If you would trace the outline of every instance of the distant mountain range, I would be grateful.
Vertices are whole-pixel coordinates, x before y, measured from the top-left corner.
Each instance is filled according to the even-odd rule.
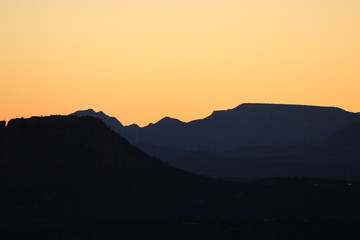
[[[82,111],[73,114],[78,116],[89,115],[102,119],[110,127],[147,153],[178,168],[210,177],[229,179],[248,180],[269,177],[303,176],[333,179],[360,179],[360,148],[358,131],[360,119],[360,114],[348,112],[338,108],[294,105],[252,104],[242,104],[236,108],[224,111],[216,111],[207,118],[186,123],[167,117],[154,124],[141,128],[135,125],[125,126],[101,112],[97,113],[92,110]]]
[[[52,116],[11,120],[7,125],[0,123],[0,227],[1,237],[8,239],[104,239],[141,239],[239,239],[239,235],[247,238],[265,227],[271,229],[279,223],[282,229],[286,229],[290,226],[299,226],[307,231],[308,236],[300,239],[329,239],[328,234],[323,237],[322,233],[335,228],[336,240],[349,234],[349,230],[342,227],[346,225],[328,223],[328,219],[334,219],[338,222],[358,219],[360,212],[360,184],[356,182],[327,181],[315,179],[295,178],[268,179],[249,183],[227,182],[203,177],[176,169],[144,153],[106,126],[101,120],[92,117]],[[327,151],[329,146],[338,146],[338,140],[349,150],[349,146],[358,145],[358,138],[353,136],[354,129],[360,130],[358,124],[334,134],[325,145]],[[262,158],[271,155],[273,151],[265,149],[258,155]],[[315,234],[318,222],[326,224],[320,234]],[[299,232],[298,228],[293,228],[286,236],[295,236]],[[357,233],[358,224],[351,228],[351,236]],[[307,219],[325,219],[326,221],[311,222]],[[166,236],[158,235],[158,227]],[[244,226],[252,231],[243,230]],[[291,219],[284,222],[280,219]],[[278,235],[284,236],[281,230]],[[300,153],[308,152],[300,149]],[[236,219],[244,219],[245,223]]]
[[[142,144],[150,144],[161,147],[175,148],[190,151],[224,151],[233,150],[243,147],[282,144],[288,144],[321,139],[328,137],[340,129],[352,123],[360,120],[360,114],[348,112],[338,108],[295,105],[263,104],[242,104],[233,109],[213,112],[209,117],[202,119],[193,121],[186,123],[179,120],[168,117],[164,118],[158,122],[141,128],[136,125],[124,126],[119,122],[101,112],[96,113],[92,110],[81,111],[73,113],[73,115],[81,116],[88,115],[102,119],[105,123],[115,131],[119,133],[135,145]]]
[[[175,167],[210,177],[237,180],[251,180],[260,178],[279,177],[290,177],[298,176],[328,179],[355,180],[360,180],[360,122],[356,122],[338,131],[331,136],[327,138],[320,140],[291,144],[249,147],[240,148],[232,151],[214,152],[196,152],[160,147],[149,144],[140,145],[141,148],[150,155],[157,157]]]

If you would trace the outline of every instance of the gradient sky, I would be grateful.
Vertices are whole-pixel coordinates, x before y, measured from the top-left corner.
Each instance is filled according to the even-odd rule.
[[[304,104],[341,107],[349,111],[360,112],[360,0],[354,0],[141,0],[0,0],[0,120],[37,115],[66,114],[82,109],[94,108],[116,117],[124,124],[137,123],[141,125],[156,121],[165,116],[171,116],[186,121],[205,117],[215,110],[232,108],[244,102],[254,102]]]

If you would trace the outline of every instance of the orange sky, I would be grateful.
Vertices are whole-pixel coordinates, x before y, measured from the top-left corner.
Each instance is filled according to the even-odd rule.
[[[80,109],[94,108],[116,117],[125,124],[137,123],[141,125],[156,121],[165,116],[171,116],[186,121],[207,116],[214,110],[232,108],[243,102],[290,103],[341,107],[349,111],[360,112],[360,0],[171,0],[134,0],[130,1],[110,0],[1,0],[0,8],[0,120],[34,115],[67,114]]]

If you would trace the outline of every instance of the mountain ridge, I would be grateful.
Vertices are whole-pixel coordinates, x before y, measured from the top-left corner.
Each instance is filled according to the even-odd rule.
[[[360,113],[352,113],[336,107],[322,107],[306,105],[274,104],[250,103],[243,103],[232,109],[215,111],[206,118],[185,122],[170,117],[166,117],[153,124],[141,128],[136,125],[126,126],[114,123],[112,127],[115,131],[121,134],[133,144],[146,143],[157,145],[163,147],[178,148],[189,151],[222,151],[234,149],[241,147],[267,145],[291,143],[321,139],[329,136],[341,128],[353,122],[360,121]],[[101,118],[105,121],[109,122],[104,115],[98,114],[97,117]]]

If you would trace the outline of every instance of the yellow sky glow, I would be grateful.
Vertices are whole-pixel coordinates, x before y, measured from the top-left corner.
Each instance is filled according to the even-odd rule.
[[[124,124],[137,123],[142,126],[166,116],[171,116],[186,121],[206,117],[214,110],[232,108],[244,102],[289,103],[340,107],[349,111],[360,112],[360,0],[201,0],[159,0],[105,1],[89,0],[1,0],[0,5],[0,120],[37,115],[66,114],[82,109],[94,108],[116,117]]]

